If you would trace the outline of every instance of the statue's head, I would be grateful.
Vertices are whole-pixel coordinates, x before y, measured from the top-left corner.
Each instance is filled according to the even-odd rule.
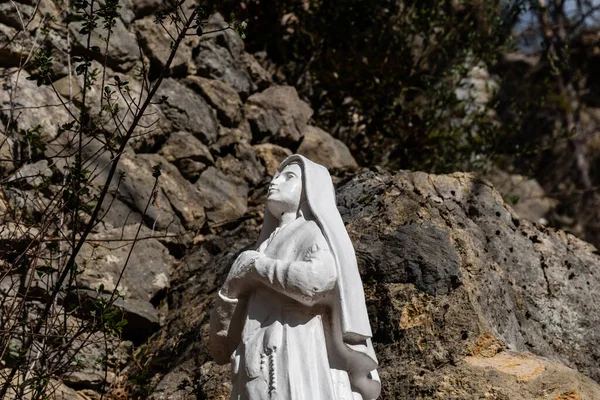
[[[267,206],[269,211],[277,218],[285,213],[292,212],[297,212],[302,203],[303,195],[303,172],[302,167],[298,161],[293,161],[280,167],[273,178],[269,187],[267,198]]]

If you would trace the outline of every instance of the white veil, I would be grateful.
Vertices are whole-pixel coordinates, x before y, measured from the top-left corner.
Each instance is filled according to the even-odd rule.
[[[330,174],[326,168],[298,154],[286,158],[278,168],[278,172],[292,162],[298,162],[303,171],[303,188],[306,201],[302,207],[308,211],[320,228],[329,245],[336,263],[337,273],[336,297],[331,305],[332,313],[329,330],[330,345],[328,349],[348,373],[354,390],[359,392],[365,400],[378,398],[380,391],[380,382],[376,371],[377,361],[371,342],[372,334],[366,308],[363,288],[357,265],[354,249],[336,205],[335,193]],[[258,242],[258,246],[269,237],[280,222],[266,208],[264,221]]]

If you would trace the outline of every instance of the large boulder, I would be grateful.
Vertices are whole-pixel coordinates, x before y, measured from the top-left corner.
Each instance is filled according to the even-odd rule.
[[[210,17],[203,29],[207,33],[202,35],[197,46],[194,51],[195,59],[196,74],[203,77],[222,81],[230,86],[245,98],[252,92],[257,89],[244,65],[243,55],[244,49],[244,43],[237,33],[232,30],[227,28],[228,26],[221,15],[217,13]],[[216,31],[213,33],[207,32]]]
[[[207,103],[202,96],[174,79],[170,78],[163,81],[156,95],[156,99],[164,102],[161,105],[161,109],[167,118],[159,122],[165,131],[186,131],[192,133],[205,144],[209,144],[215,141],[217,137],[218,127],[218,123],[216,113]]]
[[[115,305],[120,311],[123,318],[128,321],[123,330],[123,337],[139,342],[144,340],[159,327],[159,314],[151,302],[157,295],[161,295],[169,288],[171,271],[174,260],[167,249],[154,235],[162,237],[162,233],[155,233],[144,227],[138,231],[139,225],[129,225],[122,228],[118,228],[91,235],[78,254],[77,262],[80,273],[76,278],[77,291],[67,298],[65,304],[76,309],[91,309],[94,304],[113,300]],[[117,295],[113,298],[112,293],[116,291]]]
[[[100,62],[104,62],[105,58],[108,66],[113,69],[119,71],[129,71],[140,58],[140,52],[136,37],[133,32],[129,31],[121,19],[117,18],[114,22],[108,42],[106,40],[109,34],[102,24],[92,31],[90,38],[90,46],[97,46],[103,50],[101,52],[89,51],[90,55]],[[83,22],[77,21],[69,24],[69,28],[74,38],[76,43],[80,48],[85,49],[87,45],[88,35],[80,32],[83,26]]]
[[[256,140],[260,141],[265,139],[269,141],[296,150],[304,135],[304,131],[313,112],[309,105],[300,99],[295,88],[288,86],[272,86],[264,91],[253,95],[248,99],[245,105],[245,114],[252,128]]]
[[[382,399],[454,399],[479,398],[502,399],[594,399],[600,397],[600,386],[591,379],[600,380],[598,332],[591,327],[600,325],[600,308],[593,298],[600,289],[600,258],[593,247],[564,232],[551,230],[519,218],[490,184],[468,174],[437,175],[403,172],[393,174],[364,171],[338,188],[338,206],[354,245],[363,282],[383,387]],[[207,350],[208,316],[213,292],[222,283],[236,254],[252,245],[258,234],[261,224],[250,220],[219,236],[204,236],[184,259],[175,274],[170,293],[171,320],[149,345],[156,354],[169,355],[170,362],[155,367],[162,390],[169,388],[169,396],[184,395],[186,378],[200,383],[196,392],[205,397],[226,396],[230,389],[227,368],[213,364]],[[174,382],[181,377],[181,390]],[[187,365],[183,374],[180,365]]]
[[[0,99],[0,117],[3,121],[14,120],[14,129],[21,137],[26,136],[33,138],[39,135],[44,140],[50,140],[56,137],[62,124],[66,123],[71,119],[63,104],[65,100],[60,98],[50,86],[37,86],[36,82],[26,79],[30,76],[25,70],[18,73],[14,70],[4,70],[0,73],[8,77],[1,82]],[[34,151],[41,151],[41,149],[34,149]]]
[[[557,201],[546,196],[545,191],[537,180],[517,174],[510,174],[501,170],[493,170],[487,176],[494,186],[502,195],[505,200],[520,217],[532,222],[545,223],[547,215],[555,208]]]
[[[166,24],[163,26],[155,22],[155,18],[149,16],[134,22],[134,28],[138,35],[142,47],[150,59],[159,68],[163,70],[172,51],[170,46],[173,41],[172,37],[177,34],[174,25]],[[184,43],[176,53],[170,66],[170,74],[185,75],[188,70],[188,65],[192,57],[192,49],[189,45],[189,43]]]
[[[200,193],[206,208],[206,216],[209,222],[213,225],[220,225],[234,223],[247,212],[247,208],[248,188],[247,184],[240,179],[225,173],[214,167],[209,167],[202,173],[195,186]]]
[[[304,155],[310,159],[331,169],[357,168],[357,164],[354,158],[345,144],[339,140],[334,138],[330,134],[315,126],[308,126],[303,131],[304,137],[297,151],[298,154]]]
[[[149,224],[152,228],[156,224],[157,229],[168,230],[172,224],[172,229],[177,230],[180,221],[185,229],[199,229],[204,223],[205,217],[201,194],[191,183],[181,176],[176,167],[157,154],[142,154],[131,157],[125,157],[121,160],[121,164],[126,174],[125,182],[121,184],[118,194],[123,201],[134,206],[141,214],[146,209],[146,217],[151,220]],[[160,168],[161,172],[156,187],[156,195],[153,191],[156,179],[155,174],[156,167]]]
[[[236,91],[224,82],[193,76],[186,78],[186,83],[200,93],[211,106],[215,109],[220,120],[223,125],[230,126],[236,125],[240,120],[241,117],[242,103],[240,98]]]
[[[187,132],[174,132],[169,138],[159,152],[167,161],[176,165],[183,177],[194,183],[206,167],[214,164],[214,160],[210,152],[208,147],[191,134]]]
[[[282,161],[288,156],[292,155],[292,153],[289,149],[276,145],[269,143],[262,144],[258,144],[253,146],[254,151],[265,167],[267,175],[270,177],[274,176],[275,172]]]

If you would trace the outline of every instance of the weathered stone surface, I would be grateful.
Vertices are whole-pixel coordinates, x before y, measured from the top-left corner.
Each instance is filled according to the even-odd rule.
[[[156,386],[148,400],[196,400],[197,398],[194,392],[195,381],[193,377],[195,374],[194,367],[192,362],[188,362],[178,366],[173,370],[166,374]]]
[[[152,222],[151,227],[156,224],[157,229],[177,231],[178,219],[188,229],[199,229],[204,223],[205,217],[203,208],[200,203],[201,199],[200,194],[188,181],[183,178],[175,166],[169,163],[162,157],[156,154],[140,154],[133,157],[125,157],[120,161],[126,174],[126,181],[122,183],[119,192],[121,199],[131,205],[135,205],[135,209],[142,213],[149,203],[151,204],[148,208],[147,215]],[[155,201],[150,201],[153,196],[152,191],[155,180],[153,173],[156,165],[162,170],[159,178],[157,188],[158,192]],[[176,225],[168,229],[172,224]]]
[[[140,58],[140,53],[136,37],[132,32],[128,30],[121,18],[117,18],[111,32],[107,52],[107,63],[110,68],[119,71],[129,71]],[[102,40],[108,36],[108,32],[100,23],[99,26],[92,32],[90,46],[97,46],[101,48],[103,52],[91,52],[92,57],[100,62],[104,62],[104,50],[106,47],[106,40]],[[87,43],[87,34],[81,34],[80,31],[83,26],[81,22],[73,22],[69,24],[71,32],[76,42],[80,47],[84,47]]]
[[[220,120],[225,126],[232,126],[238,123],[241,117],[242,103],[240,98],[236,91],[224,82],[203,78],[196,76],[190,76],[186,79],[186,83],[201,94],[210,105],[215,109]]]
[[[67,374],[63,377],[64,381],[69,387],[76,388],[90,388],[100,390],[106,385],[111,385],[115,378],[114,372],[106,371],[106,380],[105,378],[105,374],[100,371],[76,371]]]
[[[244,121],[234,128],[229,128],[221,126],[218,133],[219,137],[216,143],[210,147],[212,152],[221,155],[227,154],[228,150],[234,145],[240,143],[250,143],[252,139],[252,135],[250,125],[245,121]]]
[[[464,399],[471,398],[513,399],[569,398],[571,394],[594,400],[600,392],[598,384],[571,368],[575,368],[596,379],[600,377],[598,363],[598,334],[591,327],[600,324],[600,309],[592,299],[599,288],[600,258],[591,246],[565,233],[537,227],[518,217],[503,201],[501,195],[487,183],[468,174],[435,175],[401,172],[394,174],[362,172],[338,188],[338,205],[354,244],[363,280],[383,386],[382,399]],[[256,239],[260,225],[247,222],[220,237],[204,236],[183,261],[175,275],[171,292],[171,325],[159,334],[153,346],[159,354],[174,346],[169,337],[185,337],[185,344],[178,342],[179,351],[164,373],[195,356],[201,393],[228,395],[228,376],[210,361],[205,341],[196,339],[206,334],[211,297],[202,294],[213,291],[224,278],[235,255]]]
[[[132,0],[134,13],[138,19],[151,14],[158,10],[161,5],[163,5],[163,0]]]
[[[556,201],[546,196],[544,191],[540,184],[534,179],[528,178],[521,175],[512,175],[500,170],[495,170],[486,176],[502,195],[504,199],[520,217],[532,222],[544,223],[548,214],[556,205]]]
[[[253,81],[256,85],[259,90],[263,90],[267,88],[272,82],[272,78],[270,73],[263,68],[253,55],[244,52],[242,55],[242,62],[246,69],[249,73]]]
[[[2,2],[0,5],[0,23],[11,27],[18,30],[22,30],[24,28],[21,22],[22,21],[26,22],[31,18],[34,13],[35,9],[32,5],[19,3],[15,2]]]
[[[0,49],[0,67],[7,68],[18,67],[20,59],[25,58],[27,54],[27,48],[19,43],[10,40],[17,34],[17,29],[0,23],[0,42],[2,45]],[[2,88],[6,90],[8,89]]]
[[[232,175],[244,179],[249,185],[254,186],[263,180],[264,174],[264,168],[260,163],[255,153],[249,144],[242,142],[234,145],[232,151],[223,158],[218,158],[216,164],[217,167],[226,174]]]
[[[125,299],[135,299],[149,301],[158,293],[169,287],[170,275],[170,268],[174,260],[165,247],[156,239],[152,238],[152,232],[148,229],[142,229],[136,242],[127,265],[125,263],[135,239],[138,225],[128,225],[128,226],[90,235],[90,240],[82,248],[78,255],[77,262],[82,272],[77,278],[77,286],[84,289],[98,290],[102,286],[104,291],[109,293],[116,289]]]
[[[440,400],[451,399],[455,400],[484,398],[491,399],[522,399],[526,400],[549,399],[555,400],[594,399],[600,396],[600,386],[595,382],[572,369],[558,363],[527,353],[503,352],[491,357],[468,357],[452,368],[446,367],[427,375],[425,379],[414,379],[420,394],[414,398]],[[395,379],[391,375],[382,378]]]
[[[28,188],[34,188],[41,185],[50,178],[53,174],[48,165],[48,160],[41,160],[34,163],[27,164],[20,168],[12,175],[8,178],[7,182],[19,185],[20,186]]]
[[[42,191],[35,189],[24,189],[7,185],[4,189],[4,196],[6,201],[6,205],[12,210],[17,218],[30,217],[39,218],[47,208],[50,202],[50,200],[44,196]]]
[[[93,110],[99,111],[104,106],[110,105],[111,112],[105,109],[100,115],[96,114],[94,118],[94,124],[97,129],[106,132],[105,138],[123,137],[133,124],[135,116],[135,105],[144,101],[148,93],[148,87],[142,87],[142,82],[136,78],[105,68],[105,74],[104,87],[102,87],[102,79],[93,80],[86,92],[86,103]],[[136,152],[156,152],[165,141],[170,131],[169,124],[159,125],[157,121],[167,121],[165,116],[157,104],[151,103],[146,109],[135,129],[129,143]],[[54,86],[58,93],[66,99],[72,98],[74,104],[80,108],[82,101],[83,76],[73,74],[57,81]],[[107,84],[111,90],[110,101],[105,98],[101,101],[101,97]],[[91,61],[90,70],[103,70],[102,65],[96,61]],[[116,88],[117,78],[123,86],[120,90]]]
[[[97,232],[106,229],[120,228],[129,225],[134,225],[143,221],[141,213],[132,209],[126,204],[120,200],[118,194],[111,192],[106,196],[101,209],[100,216],[100,223],[93,232]],[[95,194],[99,194],[97,190],[94,190]]]
[[[565,233],[536,228],[516,215],[503,201],[499,193],[486,183],[466,174],[434,175],[401,172],[395,175],[361,174],[343,187],[338,196],[338,202],[348,223],[347,228],[355,242],[359,264],[367,278],[379,283],[374,286],[372,310],[385,310],[376,314],[375,340],[381,363],[414,363],[417,356],[419,367],[404,369],[402,375],[418,374],[419,370],[432,371],[435,365],[446,365],[467,352],[467,348],[482,335],[489,333],[505,342],[507,348],[518,351],[530,351],[538,355],[560,360],[597,379],[600,371],[593,360],[598,357],[597,348],[592,344],[599,340],[596,333],[583,334],[584,327],[600,323],[600,308],[584,300],[600,289],[596,275],[600,259],[592,253],[590,246]],[[428,283],[415,281],[411,272],[415,258],[419,263],[434,259],[439,272],[450,273],[458,269],[460,274],[440,291],[441,278]],[[410,236],[426,254],[414,254],[415,246],[388,241],[407,229],[413,230]],[[416,389],[393,383],[390,393],[414,398]],[[418,326],[402,328],[398,322],[406,312],[419,322]],[[436,250],[428,245],[431,229],[444,233],[445,239],[435,238]],[[400,256],[394,273],[386,266],[401,248],[407,256]],[[575,349],[587,348],[585,353]]]
[[[356,168],[357,164],[354,158],[345,144],[339,140],[334,138],[328,133],[317,127],[313,126],[307,126],[303,132],[303,139],[296,153],[304,155],[310,159],[329,168]]]
[[[183,177],[192,182],[195,182],[206,167],[214,164],[214,160],[208,148],[191,134],[186,132],[174,132],[169,138],[159,152],[167,161],[176,165]]]
[[[229,29],[216,33],[207,33],[202,36],[196,49],[197,54],[194,60],[197,71],[197,75],[207,78],[216,79],[226,83],[239,93],[242,97],[246,98],[256,88],[249,74],[242,65],[242,54],[244,49],[244,45],[242,40],[237,33]],[[203,28],[205,32],[221,29],[228,25],[220,14],[211,15],[207,25]]]
[[[0,177],[4,177],[14,169],[13,159],[14,160],[13,154],[14,148],[14,141],[10,138],[0,133]]]
[[[169,121],[160,121],[166,131],[175,131],[173,130],[187,131],[193,134],[205,144],[209,144],[215,141],[217,137],[218,125],[216,114],[215,112],[200,95],[184,85],[173,79],[169,78],[164,80],[156,95],[156,99],[166,96],[166,101],[160,106]]]
[[[206,208],[206,218],[213,224],[219,225],[232,222],[244,215],[247,209],[248,186],[241,180],[225,174],[215,167],[209,167],[202,173],[195,186],[200,192],[201,197]]]
[[[68,354],[74,355],[77,350],[77,357],[71,359],[69,364],[65,366],[65,376],[73,372],[84,371],[88,373],[92,373],[104,375],[104,366],[106,362],[111,370],[114,366],[123,365],[128,359],[132,346],[132,342],[107,334],[100,332],[92,332],[90,336],[82,335],[75,337],[68,350]],[[59,322],[55,321],[50,332],[55,335],[72,335],[88,322],[69,315],[66,319]],[[76,290],[79,297],[77,300],[77,306],[90,299],[87,294],[88,293],[95,298],[98,293],[84,290]]]
[[[173,25],[167,23],[164,27],[154,22],[154,17],[150,16],[136,21],[133,25],[140,38],[140,44],[152,62],[156,63],[162,70],[165,66],[167,61],[172,51],[170,45],[173,41],[172,37],[177,34]],[[171,64],[170,68],[171,74],[180,75],[185,76],[188,70],[188,64],[192,58],[192,50],[190,46],[184,43],[177,52]]]
[[[308,121],[312,115],[312,109],[299,98],[295,88],[288,86],[272,86],[264,91],[253,95],[248,99],[245,105],[245,114],[252,128],[256,141],[266,137],[270,141],[296,150],[301,140]]]
[[[119,0],[119,15],[120,19],[124,22],[128,28],[135,18],[135,14],[133,10],[134,5],[132,0]]]
[[[13,112],[12,117],[16,124],[16,130],[20,132],[31,131],[39,127],[42,138],[47,140],[55,138],[61,125],[69,121],[70,117],[50,86],[37,86],[36,82],[25,79],[30,76],[26,71],[22,71],[17,75],[14,70],[5,70],[1,72],[9,76],[3,81],[0,93],[0,117],[5,121],[11,117],[11,108]]]
[[[290,150],[274,144],[268,143],[258,144],[253,146],[254,151],[265,167],[267,175],[270,177],[274,176],[278,166],[286,157],[292,154]]]

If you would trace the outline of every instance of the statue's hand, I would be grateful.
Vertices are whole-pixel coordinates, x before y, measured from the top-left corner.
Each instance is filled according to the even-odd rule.
[[[240,254],[233,264],[223,287],[225,294],[231,297],[237,297],[242,292],[244,287],[249,283],[250,279],[249,274],[254,271],[254,263],[257,258],[265,256],[264,254],[252,250],[248,250]]]

